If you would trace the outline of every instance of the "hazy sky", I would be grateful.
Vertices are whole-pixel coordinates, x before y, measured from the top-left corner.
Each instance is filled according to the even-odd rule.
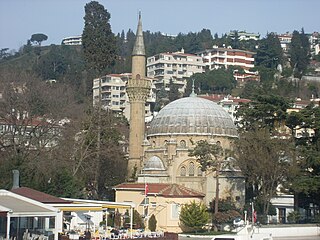
[[[263,37],[268,32],[283,33],[287,31],[300,30],[303,26],[306,33],[320,30],[320,0],[102,0],[98,1],[111,13],[111,20],[112,32],[117,33],[129,29],[136,30],[139,9],[142,13],[143,29],[153,32],[163,32],[169,34],[196,32],[200,31],[204,28],[210,29],[212,34],[216,33],[220,35],[231,30],[244,30],[251,32],[260,33]],[[81,34],[84,26],[84,7],[88,0],[0,0],[0,48],[18,49],[28,41],[33,33],[45,33],[49,38],[42,45],[60,44],[62,38]]]

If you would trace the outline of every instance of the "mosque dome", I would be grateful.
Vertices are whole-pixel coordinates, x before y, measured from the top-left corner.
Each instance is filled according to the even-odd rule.
[[[152,121],[148,132],[148,136],[173,135],[191,135],[214,136],[222,136],[237,137],[237,130],[230,115],[219,105],[209,100],[194,96],[183,98],[174,101],[165,106],[155,117]]]
[[[144,171],[149,170],[165,170],[163,163],[160,158],[156,156],[152,156],[145,164],[144,168],[143,169]]]

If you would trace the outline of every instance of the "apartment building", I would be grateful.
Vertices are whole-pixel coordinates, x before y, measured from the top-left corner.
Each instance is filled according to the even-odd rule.
[[[314,57],[314,55],[318,55],[320,52],[320,33],[318,32],[313,32],[312,34],[308,34],[309,41],[310,43],[311,53]]]
[[[281,48],[282,48],[284,52],[288,52],[291,42],[292,36],[292,34],[288,32],[284,33],[286,34],[280,34],[279,33],[278,38],[280,42]]]
[[[93,80],[93,105],[96,106],[99,104],[99,94],[101,97],[101,105],[104,109],[108,109],[123,115],[129,120],[130,118],[130,108],[129,99],[126,92],[126,85],[129,78],[131,77],[131,73],[126,73],[122,74],[111,74],[97,78]],[[154,104],[156,99],[155,92],[155,88],[152,83],[152,88],[151,90],[145,106],[145,116],[148,117],[152,115],[152,108]]]
[[[211,70],[220,68],[222,67],[227,68],[231,66],[237,66],[243,68],[244,72],[235,71],[234,76],[239,83],[244,82],[251,80],[259,80],[259,76],[257,72],[250,71],[250,69],[254,67],[254,52],[236,49],[232,49],[231,47],[223,48],[218,47],[214,45],[212,49],[207,49],[196,54],[204,59],[203,61],[207,69]]]
[[[147,58],[147,77],[155,79],[154,83],[157,89],[159,89],[163,86],[167,87],[171,79],[173,80],[173,83],[179,86],[179,91],[184,92],[188,78],[190,78],[193,74],[198,73],[202,73],[204,70],[204,64],[201,56],[199,56],[192,54],[188,54],[184,52],[184,48],[183,50],[177,52],[173,52],[161,53]]]
[[[61,44],[64,45],[82,45],[82,36],[70,36],[72,37],[67,37],[63,39]]]
[[[233,40],[237,34],[239,40],[242,41],[255,40],[259,40],[260,38],[260,34],[250,33],[245,32],[247,31],[239,31],[233,30],[228,33],[228,37],[232,38]]]

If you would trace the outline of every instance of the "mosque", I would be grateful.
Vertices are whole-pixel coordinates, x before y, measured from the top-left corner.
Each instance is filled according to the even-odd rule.
[[[232,151],[234,140],[238,138],[237,130],[230,115],[220,106],[213,102],[196,96],[194,92],[188,97],[182,98],[174,101],[165,106],[154,118],[146,129],[144,120],[145,118],[144,107],[150,88],[150,79],[145,78],[146,58],[143,37],[141,16],[139,16],[135,45],[132,54],[132,78],[128,80],[127,91],[130,102],[130,126],[128,172],[128,182],[115,186],[116,201],[123,202],[134,202],[138,211],[147,219],[154,213],[157,220],[158,228],[167,231],[181,231],[179,220],[179,212],[182,205],[193,201],[202,202],[208,205],[216,196],[216,171],[202,171],[197,159],[189,156],[189,150],[193,149],[199,140],[205,140],[211,144],[217,144],[227,151]],[[221,160],[221,167],[219,173],[219,199],[231,199],[239,206],[244,206],[245,181],[239,169],[235,164],[235,158],[229,157]]]

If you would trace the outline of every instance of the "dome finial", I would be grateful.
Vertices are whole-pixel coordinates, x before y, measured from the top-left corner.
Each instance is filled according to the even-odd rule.
[[[194,85],[195,79],[192,79],[192,91],[190,95],[190,97],[196,97],[197,95],[194,90]]]

